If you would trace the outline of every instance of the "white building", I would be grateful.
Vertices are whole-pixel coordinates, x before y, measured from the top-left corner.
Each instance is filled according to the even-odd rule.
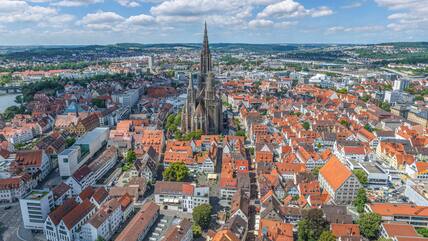
[[[99,127],[87,133],[78,139],[75,144],[71,147],[65,150],[58,155],[58,162],[60,174],[63,177],[69,177],[78,169],[84,164],[98,151],[106,144],[109,136],[109,128]]]
[[[324,190],[328,192],[333,201],[337,204],[351,204],[354,200],[356,196],[358,191],[362,186],[359,182],[356,176],[352,173],[350,169],[341,162],[337,157],[333,156],[320,170],[319,175],[319,179],[320,185]]]
[[[6,178],[0,179],[0,203],[9,202],[13,202],[17,201],[25,195],[30,192],[32,188],[35,184],[31,178],[32,177],[28,174],[23,174],[25,175]]]
[[[87,223],[82,226],[82,234],[83,240],[88,241],[95,241],[99,236],[105,240],[109,240],[118,229],[120,225],[123,221],[123,212],[120,204],[119,199],[112,199],[102,205],[98,211],[89,219]]]
[[[21,213],[24,225],[24,228],[34,230],[43,230],[44,223],[47,217],[50,212],[54,207],[54,201],[52,192],[48,190],[33,190],[27,195],[20,199],[20,203]]]
[[[209,187],[198,187],[194,184],[190,183],[172,182],[157,182],[155,185],[155,200],[156,204],[160,205],[162,209],[166,210],[165,209],[177,211],[187,212],[191,213],[193,210],[193,208],[202,204],[209,204]]]
[[[131,89],[119,94],[113,94],[112,96],[112,100],[115,102],[120,104],[125,107],[132,107],[138,102],[139,98],[139,89]]]

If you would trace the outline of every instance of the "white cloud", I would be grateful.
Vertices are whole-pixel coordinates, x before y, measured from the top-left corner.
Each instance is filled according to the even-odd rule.
[[[0,7],[0,22],[5,23],[15,23],[19,22],[32,23],[39,25],[45,25],[47,26],[51,24],[54,28],[54,24],[61,23],[69,22],[74,19],[74,15],[64,14],[60,14],[56,8],[48,7],[37,6],[33,6],[24,1],[18,0],[2,0]]]
[[[100,3],[104,2],[104,0],[63,0],[56,2],[52,3],[52,5],[56,6],[65,7],[76,7],[93,4]]]
[[[338,26],[334,26],[327,29],[327,33],[350,32],[356,32],[360,33],[367,32],[375,32],[385,30],[385,26],[379,25],[369,25],[367,26],[354,26],[350,27]]]
[[[131,0],[116,0],[118,3],[119,4],[122,6],[133,8],[135,7],[139,7],[140,5],[141,4],[137,1]]]
[[[140,15],[132,16],[127,19],[126,22],[133,25],[146,25],[154,22],[154,17],[149,15],[142,14]]]
[[[397,31],[406,31],[415,30],[428,29],[428,4],[427,0],[375,0],[379,6],[385,7],[391,11],[396,12],[388,16],[388,19],[392,21],[388,26],[391,29]]]
[[[251,20],[248,24],[250,28],[270,27],[274,25],[274,22],[270,20],[260,19],[253,19],[255,20]]]
[[[306,16],[318,17],[325,16],[333,14],[333,11],[327,7],[324,6],[322,7],[311,9],[307,9],[301,4],[293,0],[283,0],[283,1],[271,4],[265,7],[264,10],[257,14],[257,18],[266,18],[270,17],[285,18],[301,17]]]
[[[352,9],[361,7],[363,5],[362,2],[356,2],[346,5],[345,5],[340,8],[345,9]]]

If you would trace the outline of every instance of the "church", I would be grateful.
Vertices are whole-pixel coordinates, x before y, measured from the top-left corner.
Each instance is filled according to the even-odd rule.
[[[182,119],[181,130],[184,132],[201,131],[205,134],[218,134],[222,132],[223,122],[222,104],[221,100],[217,95],[215,89],[214,76],[212,72],[212,59],[209,47],[208,39],[207,26],[205,22],[203,45],[200,58],[200,68],[199,81],[197,87],[194,87],[192,78],[190,76],[187,91],[187,99],[182,111]]]

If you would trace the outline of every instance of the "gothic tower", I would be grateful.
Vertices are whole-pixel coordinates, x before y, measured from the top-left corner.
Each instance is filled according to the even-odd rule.
[[[212,58],[209,47],[207,26],[206,22],[205,24],[203,43],[200,60],[200,74],[197,89],[194,90],[193,81],[190,75],[189,80],[189,84],[187,90],[187,100],[183,108],[182,117],[182,123],[181,127],[183,132],[196,131],[201,131],[205,134],[217,134],[221,132],[223,123],[222,110],[222,104],[220,98],[216,95],[214,79],[214,76],[212,72]]]

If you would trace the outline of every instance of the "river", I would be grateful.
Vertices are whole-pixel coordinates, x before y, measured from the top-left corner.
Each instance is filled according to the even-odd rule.
[[[15,102],[16,95],[17,96],[20,94],[6,94],[4,95],[0,95],[0,113],[3,113],[6,109],[7,108],[11,106],[16,105],[20,105]]]

